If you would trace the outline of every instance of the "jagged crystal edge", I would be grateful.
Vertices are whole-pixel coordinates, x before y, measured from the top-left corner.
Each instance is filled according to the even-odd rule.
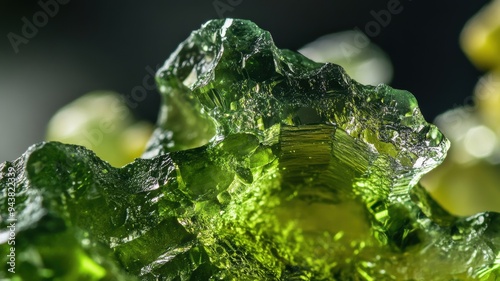
[[[157,132],[151,143],[148,159],[140,159],[120,169],[113,168],[82,147],[52,143],[39,144],[31,148],[18,160],[0,165],[1,202],[4,207],[9,202],[8,184],[13,177],[18,187],[15,194],[19,225],[17,231],[19,276],[26,281],[49,273],[69,278],[86,275],[93,279],[134,280],[136,275],[142,280],[165,278],[186,280],[229,279],[307,280],[318,279],[344,280],[353,278],[392,279],[430,278],[439,279],[498,276],[499,236],[499,214],[483,213],[465,218],[453,217],[438,206],[421,186],[414,184],[422,173],[440,163],[449,143],[434,126],[425,123],[411,94],[385,86],[367,87],[350,80],[340,67],[331,64],[319,65],[289,51],[275,49],[269,34],[246,20],[211,20],[187,39],[171,57],[158,77],[161,90],[165,98]],[[367,236],[361,239],[349,237],[350,221],[344,217],[333,225],[347,221],[346,231],[324,231],[331,213],[314,218],[314,211],[335,210],[347,216],[350,211],[362,211],[351,218],[368,224]],[[181,132],[173,123],[181,115],[184,127],[200,129],[196,135]],[[295,217],[294,210],[313,214],[312,220],[302,222]],[[9,244],[3,243],[0,247],[2,262],[6,266]],[[0,227],[7,230],[8,209],[2,209]],[[314,160],[309,166],[301,164],[312,155]],[[245,57],[242,73],[233,70],[242,63]],[[255,53],[248,53],[249,46],[255,46]],[[209,51],[218,46],[226,51]],[[345,254],[353,255],[348,259],[338,258]],[[325,251],[318,245],[328,245]]]

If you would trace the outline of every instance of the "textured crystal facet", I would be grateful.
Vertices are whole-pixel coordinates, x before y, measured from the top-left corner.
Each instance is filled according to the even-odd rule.
[[[120,169],[111,167],[85,148],[57,143],[44,143],[33,146],[20,159],[0,165],[0,184],[5,191],[11,178],[15,178],[17,275],[23,280],[77,280],[236,280],[462,280],[496,278],[500,241],[499,216],[495,213],[483,213],[464,218],[454,217],[442,209],[418,183],[420,177],[444,159],[449,143],[436,128],[424,120],[412,94],[385,86],[364,86],[350,79],[339,65],[316,63],[295,52],[277,49],[268,33],[249,21],[229,19],[210,21],[183,42],[158,73],[157,80],[164,99],[157,128],[144,157]],[[8,231],[0,234],[3,265],[9,252]],[[10,195],[6,191],[0,195],[1,206],[6,206]],[[8,223],[4,220],[0,224],[5,231]],[[2,219],[10,215],[2,208]],[[0,272],[0,278],[11,274]]]

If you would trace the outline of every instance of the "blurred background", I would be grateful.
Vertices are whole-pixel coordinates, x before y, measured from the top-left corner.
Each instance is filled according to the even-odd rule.
[[[384,0],[277,1],[247,0],[145,1],[45,0],[37,1],[2,0],[0,10],[0,162],[17,158],[32,144],[44,140],[47,123],[57,110],[85,93],[96,90],[111,90],[127,95],[156,69],[192,31],[209,19],[227,17],[250,19],[271,33],[278,47],[296,50],[323,35],[339,31],[359,29],[363,31],[379,11],[388,9],[388,5],[398,5],[398,12],[376,29],[373,25],[370,40],[384,50],[392,62],[394,73],[391,86],[411,91],[417,98],[424,116],[431,122],[438,114],[450,109],[470,103],[474,87],[482,74],[466,58],[459,46],[459,35],[466,22],[488,1],[482,0],[457,2],[449,0],[436,1]],[[131,108],[137,118],[155,122],[161,98],[155,90],[148,90],[145,99]],[[39,24],[33,28],[25,27],[27,21]],[[43,5],[53,14],[43,16]]]

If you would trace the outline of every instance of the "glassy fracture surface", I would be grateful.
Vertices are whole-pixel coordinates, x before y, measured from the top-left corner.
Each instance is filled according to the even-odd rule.
[[[412,94],[385,85],[365,86],[352,81],[338,65],[316,63],[295,52],[276,48],[269,33],[246,20],[227,19],[209,21],[182,43],[157,74],[157,81],[164,100],[156,130],[143,157],[122,168],[113,168],[83,147],[52,142],[33,145],[20,159],[0,165],[1,243],[2,278],[16,276],[20,280],[200,280],[467,280],[495,278],[499,276],[500,219],[497,213],[483,213],[464,218],[452,216],[435,203],[418,183],[421,176],[442,162],[450,145],[438,130],[424,120]],[[15,274],[8,272],[10,247],[15,247]],[[9,229],[11,223],[15,224],[15,239]],[[11,201],[15,214],[8,213]]]

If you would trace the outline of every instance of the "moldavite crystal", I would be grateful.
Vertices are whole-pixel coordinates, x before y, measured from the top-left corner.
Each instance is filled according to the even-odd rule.
[[[164,99],[157,129],[143,158],[121,168],[113,168],[82,147],[52,142],[33,145],[20,159],[0,165],[1,205],[1,277],[16,280],[470,280],[478,279],[493,280],[499,277],[500,217],[495,213],[483,213],[464,218],[454,217],[439,207],[418,183],[421,176],[443,161],[449,143],[434,126],[426,123],[410,93],[383,85],[375,87],[361,85],[349,78],[339,65],[315,63],[292,51],[277,49],[269,34],[248,21],[228,19],[210,21],[183,42],[158,73],[157,80]]]

